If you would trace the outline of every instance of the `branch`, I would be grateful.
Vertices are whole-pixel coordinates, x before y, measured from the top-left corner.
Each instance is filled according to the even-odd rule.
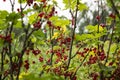
[[[51,48],[52,52],[50,53],[52,53],[50,59],[50,65],[52,65],[54,53],[53,51],[54,43],[52,39],[52,37],[54,33],[54,29],[52,28],[50,28],[50,36]]]
[[[115,19],[112,26],[114,27],[112,27],[112,31],[110,39],[110,42],[108,48],[107,55],[104,65],[107,63],[109,57],[110,49],[112,43],[113,33],[115,25]]]
[[[3,72],[4,68],[4,57],[3,59],[4,55],[3,57],[4,51],[4,46],[1,53],[1,72]],[[2,74],[0,74],[0,79],[2,79]]]
[[[75,21],[74,28],[72,33],[72,37],[70,45],[70,50],[68,59],[68,63],[67,67],[68,69],[71,61],[72,53],[73,44],[75,32],[76,27],[77,23],[76,24],[77,21],[78,9],[79,0],[77,0],[76,8],[75,13]]]

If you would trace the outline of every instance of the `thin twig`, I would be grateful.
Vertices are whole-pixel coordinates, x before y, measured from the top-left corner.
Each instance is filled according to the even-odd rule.
[[[68,69],[71,61],[72,53],[73,44],[75,32],[76,27],[77,23],[76,24],[77,20],[78,10],[79,0],[77,0],[76,9],[75,13],[75,17],[73,18],[75,18],[75,22],[72,34],[70,46],[70,50],[68,59],[68,63],[67,67]]]
[[[113,25],[112,30],[112,31],[110,39],[110,42],[108,48],[107,55],[104,65],[108,62],[109,55],[112,42],[113,34],[114,29],[115,25],[115,21],[114,19],[113,23],[112,27]]]

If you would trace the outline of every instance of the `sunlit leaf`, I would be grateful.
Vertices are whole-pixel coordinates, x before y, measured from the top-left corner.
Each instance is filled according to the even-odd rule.
[[[87,25],[89,26],[86,26],[86,28],[88,31],[89,32],[98,32],[98,29],[100,33],[101,32],[105,30],[101,27],[103,26],[94,25],[96,26],[91,25]],[[98,28],[99,26],[99,30]]]
[[[20,18],[20,14],[16,13],[17,12],[13,12],[9,14],[6,18],[8,22],[11,21],[15,23],[16,22],[18,21],[16,20]]]
[[[5,19],[6,17],[9,13],[7,11],[3,10],[4,11],[0,11],[0,19]]]
[[[44,39],[45,37],[45,35],[42,30],[37,30],[39,31],[35,31],[33,34],[36,38],[40,40],[40,39]]]
[[[7,25],[7,23],[5,23],[5,21],[1,19],[0,20],[0,30],[2,30],[6,29]]]
[[[78,8],[80,11],[87,10],[89,8],[85,5],[87,4],[80,3],[78,6]]]
[[[27,1],[25,0],[18,0],[18,3],[25,3]]]
[[[52,35],[52,39],[54,39],[58,38],[60,34],[58,33],[60,32],[55,32],[53,36]]]
[[[33,24],[33,23],[36,19],[38,15],[38,13],[35,13],[33,14],[28,17],[29,19],[29,23],[32,24]]]
[[[89,55],[95,56],[95,53],[92,51],[88,53],[91,54]]]
[[[113,53],[114,53],[117,47],[117,44],[115,43],[113,43],[110,48],[110,52]]]
[[[53,50],[57,50],[60,49],[60,46],[55,46],[54,45]]]
[[[34,43],[35,43],[37,39],[35,38],[37,37],[34,37],[30,40]]]
[[[16,26],[15,24],[15,28],[22,28],[22,26],[21,21],[17,21]]]

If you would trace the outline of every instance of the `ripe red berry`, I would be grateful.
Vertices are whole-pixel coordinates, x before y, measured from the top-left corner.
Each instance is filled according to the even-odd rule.
[[[4,40],[7,42],[11,43],[12,40],[11,35],[8,35],[4,37]]]
[[[98,52],[97,51],[97,48],[95,48],[97,47],[93,48],[94,53]]]
[[[112,66],[113,64],[113,62],[111,62],[110,61],[109,66]]]
[[[71,42],[71,38],[66,38],[67,43],[68,42]]]
[[[6,0],[3,0],[4,3]]]
[[[52,7],[52,12],[56,11],[55,10],[55,7]]]
[[[40,63],[41,62],[43,62],[43,57],[41,55],[39,58]]]
[[[62,55],[59,51],[58,53],[57,51],[56,56],[61,58],[62,56]]]
[[[46,19],[50,18],[46,15],[43,17]]]
[[[39,22],[37,22],[33,24],[34,28],[37,29],[41,28],[41,23]]]
[[[27,0],[27,4],[30,6],[33,2],[33,0]]]
[[[64,61],[67,60],[68,56],[66,55],[62,56],[64,57]]]
[[[92,76],[93,80],[97,80],[98,74],[96,73],[91,73],[91,78]]]
[[[102,23],[99,25],[102,26],[103,29],[106,25]]]
[[[81,57],[84,57],[84,52],[82,52],[80,53]]]
[[[77,76],[75,76],[71,79],[73,80],[77,80]]]
[[[100,16],[96,16],[96,19],[99,20],[100,20]]]
[[[32,50],[32,52],[35,56],[41,53],[41,51],[37,49],[38,50]]]
[[[56,63],[60,62],[60,61],[59,57],[58,59],[56,59],[55,63],[56,61]]]
[[[47,21],[47,24],[50,26],[52,26],[52,22],[51,21]]]
[[[105,59],[106,57],[107,56],[103,55],[99,57],[101,58],[100,59],[101,61]]]
[[[51,61],[51,59],[48,59],[47,61],[48,65]]]
[[[29,69],[29,65],[30,65],[28,61],[28,60],[23,61],[25,62],[24,66],[27,71]]]
[[[45,13],[44,12],[40,12],[38,16],[42,18],[43,17]]]
[[[54,13],[50,12],[50,14],[48,14],[48,18],[52,17]]]
[[[27,71],[29,68],[29,63],[26,63],[24,66]]]
[[[89,62],[87,63],[92,64],[96,63],[97,59],[97,57],[95,56],[91,56],[90,55]]]
[[[108,16],[114,19],[116,18],[115,14],[112,13]]]
[[[18,7],[17,11],[20,12],[20,9]]]
[[[25,50],[26,55],[29,55],[30,51],[29,49],[27,50]]]

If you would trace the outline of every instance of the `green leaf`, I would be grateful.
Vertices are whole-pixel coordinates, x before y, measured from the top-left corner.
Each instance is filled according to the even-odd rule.
[[[74,10],[76,6],[76,2],[77,4],[76,0],[63,0],[63,2],[65,5],[65,10],[70,9]]]
[[[21,21],[17,21],[16,25],[15,23],[15,28],[22,28],[22,26]]]
[[[80,11],[87,10],[89,8],[85,5],[87,4],[80,3],[78,6],[78,8]]]
[[[83,34],[81,35],[76,35],[76,40],[79,41],[83,41],[87,39],[93,39],[95,37],[91,34]]]
[[[14,24],[18,21],[16,20],[20,18],[20,14],[16,13],[17,12],[13,12],[9,14],[6,18],[8,22],[10,21],[14,22]]]
[[[114,53],[117,47],[117,44],[116,43],[112,43],[110,47],[110,53]],[[104,49],[107,53],[107,51],[109,47],[110,41],[106,41],[104,44]]]
[[[7,17],[9,13],[8,12],[4,10],[5,11],[0,11],[0,30],[4,30],[8,25],[8,23],[6,21],[6,17]]]
[[[24,14],[26,14],[33,11],[32,9],[26,9],[28,10],[24,10],[23,13]]]
[[[70,7],[70,6],[69,2],[70,4],[69,0],[63,0],[63,2],[65,5],[65,9],[71,8]]]
[[[31,41],[34,43],[36,42],[36,37],[32,37]]]
[[[76,36],[76,40],[79,41],[83,41],[89,39],[87,40],[92,40],[97,39],[104,35],[104,33],[96,33],[92,34],[80,34],[82,35],[77,34]]]
[[[86,30],[88,30],[88,32],[98,32],[98,25],[92,26],[94,25],[88,25],[87,27],[86,25]],[[105,32],[105,29],[103,28],[101,27],[103,26],[99,26],[99,32]]]
[[[54,45],[53,50],[57,50],[60,49],[60,46],[55,46]]]
[[[0,20],[0,25],[3,24],[4,24],[4,22],[1,18]]]
[[[23,74],[22,74],[19,76],[20,80],[39,80],[40,79],[37,75],[36,77],[34,73],[25,73]]]
[[[7,25],[6,21],[1,19],[0,20],[0,30],[2,30],[6,29]]]
[[[37,46],[39,44],[40,45],[44,45],[45,44],[44,40],[37,40],[36,42]]]
[[[48,20],[55,21],[59,19],[59,17],[57,16],[53,16]]]
[[[117,44],[115,43],[113,43],[110,48],[110,52],[113,53],[114,53],[117,47]]]
[[[0,39],[0,46],[1,48],[4,44],[4,40],[2,39]]]
[[[34,36],[38,39],[40,40],[45,38],[45,35],[42,30],[37,30],[39,31],[35,31],[33,34],[33,36]]]
[[[18,3],[24,3],[27,1],[25,0],[18,0]],[[21,1],[22,2],[20,2],[20,1]]]
[[[15,33],[13,32],[11,34],[13,40],[15,36]]]
[[[53,22],[55,26],[63,26],[71,24],[69,23],[71,22],[67,19],[61,19],[57,16],[54,16],[50,18],[50,22],[51,20]]]
[[[63,2],[65,5],[65,10],[68,9],[72,9],[73,10],[77,8],[75,8],[77,4],[77,0],[63,0]],[[86,10],[89,8],[85,5],[87,4],[84,4],[79,1],[81,3],[78,5],[78,9],[81,11]]]
[[[61,20],[57,20],[55,24],[56,26],[60,26],[69,25],[69,20],[65,20],[59,19]]]
[[[109,45],[110,41],[107,40],[106,42],[105,40],[104,47],[105,52],[107,52]]]
[[[5,19],[6,17],[9,13],[7,11],[3,10],[4,11],[0,11],[0,19]]]
[[[33,24],[36,19],[38,15],[38,13],[35,13],[33,14],[28,17],[29,19],[29,23],[32,24]]]

